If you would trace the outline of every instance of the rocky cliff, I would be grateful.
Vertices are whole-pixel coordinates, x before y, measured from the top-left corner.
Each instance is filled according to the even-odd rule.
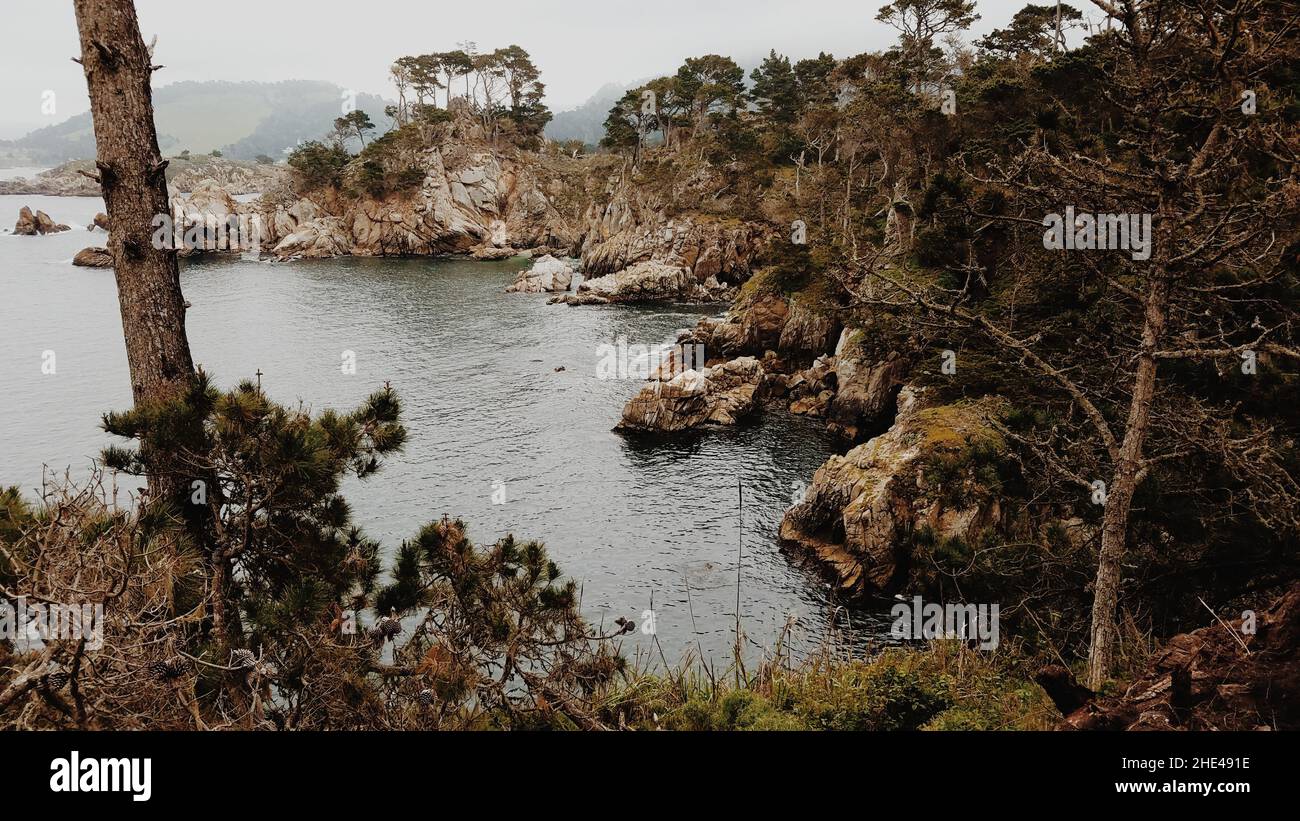
[[[604,197],[589,204],[582,229],[581,255],[583,271],[593,295],[612,302],[681,299],[728,302],[737,294],[734,288],[749,279],[763,250],[774,234],[770,226],[707,214],[682,213],[678,203],[698,201],[702,181],[692,178],[683,186],[666,188],[638,184],[629,170],[610,178]],[[655,282],[644,283],[649,272],[656,272]],[[673,272],[671,279],[660,275],[665,271]],[[613,275],[609,285],[603,281]]]
[[[578,233],[575,220],[561,211],[561,200],[572,182],[557,163],[542,162],[536,155],[514,149],[494,150],[485,145],[453,140],[421,151],[418,161],[423,180],[414,191],[377,198],[369,196],[345,197],[333,192],[317,192],[298,199],[283,188],[269,193],[258,207],[269,229],[269,251],[280,259],[326,257],[347,254],[363,256],[473,254],[488,258],[510,255],[519,249],[568,249],[575,245]]]
[[[996,495],[983,493],[973,471],[961,469],[976,448],[999,453],[1007,447],[994,424],[1006,408],[995,398],[926,408],[923,393],[905,387],[898,395],[898,417],[886,432],[828,461],[817,470],[803,500],[786,512],[779,533],[783,540],[803,548],[829,571],[839,591],[847,596],[889,592],[908,586],[909,576],[922,567],[921,545],[956,539],[972,542],[1000,524],[1001,510]],[[958,468],[937,481],[929,469],[940,461]]]

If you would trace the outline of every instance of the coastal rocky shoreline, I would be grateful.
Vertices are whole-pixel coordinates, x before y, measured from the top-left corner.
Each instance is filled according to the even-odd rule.
[[[233,195],[260,193],[286,174],[284,166],[246,162],[211,156],[197,156],[190,158],[174,157],[169,159],[165,172],[169,186],[179,191],[190,191],[206,180],[211,180]],[[21,195],[95,197],[102,196],[100,186],[90,175],[96,172],[94,159],[73,160],[40,172],[33,177],[21,177],[0,181],[0,195]]]
[[[818,418],[850,448],[817,471],[803,500],[789,509],[780,525],[781,539],[819,562],[838,591],[854,596],[905,588],[909,561],[893,546],[923,526],[943,537],[964,537],[998,525],[997,509],[947,509],[928,497],[903,492],[916,466],[943,447],[925,424],[975,427],[969,408],[958,414],[928,407],[925,391],[908,388],[909,358],[894,350],[880,357],[864,350],[860,332],[844,327],[835,312],[810,300],[751,282],[773,237],[770,226],[694,215],[675,215],[616,176],[604,177],[581,164],[516,150],[488,151],[472,131],[421,152],[423,182],[407,197],[343,198],[329,192],[297,194],[288,175],[269,176],[259,198],[241,202],[232,188],[213,177],[196,181],[187,194],[171,185],[175,240],[183,255],[256,251],[279,261],[351,255],[460,255],[478,259],[533,258],[505,292],[548,295],[550,302],[574,306],[674,302],[731,305],[723,317],[704,319],[677,342],[702,347],[709,361],[701,370],[663,369],[628,402],[615,429],[629,435],[666,434],[740,424],[775,402],[797,414]],[[244,229],[221,238],[185,244],[186,233],[207,223],[235,224]],[[91,246],[76,254],[76,266],[111,268],[109,249]],[[59,230],[50,218],[31,213],[29,223]]]
[[[661,367],[625,405],[614,429],[629,436],[668,435],[741,424],[772,404],[819,421],[844,443],[843,454],[828,458],[778,524],[781,541],[819,566],[838,595],[850,599],[926,589],[931,584],[929,552],[946,543],[976,543],[995,534],[1037,538],[1046,526],[1065,528],[1079,544],[1095,536],[1078,521],[1013,521],[970,464],[977,455],[1007,451],[1000,429],[1007,408],[990,399],[969,403],[942,400],[920,383],[916,351],[878,348],[862,329],[846,326],[841,311],[810,293],[779,287],[766,272],[776,237],[771,223],[676,211],[669,202],[691,192],[683,187],[655,191],[636,184],[606,156],[578,159],[490,145],[472,120],[460,119],[441,142],[419,151],[420,184],[403,194],[344,196],[334,189],[300,191],[289,174],[268,178],[259,198],[240,202],[231,188],[214,178],[199,179],[187,194],[171,186],[177,243],[195,226],[237,220],[244,229],[233,242],[184,247],[183,255],[254,251],[278,261],[344,256],[455,255],[484,260],[525,257],[533,260],[504,291],[545,296],[552,304],[574,306],[695,302],[728,306],[723,316],[705,318],[678,338],[678,346],[697,346],[705,352],[704,367]],[[78,253],[75,265],[112,267],[109,249],[92,247]],[[954,476],[934,480],[933,464],[962,465]]]

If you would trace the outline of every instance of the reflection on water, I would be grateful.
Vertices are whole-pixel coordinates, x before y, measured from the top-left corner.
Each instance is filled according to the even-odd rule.
[[[523,260],[484,263],[458,260],[350,258],[280,264],[226,258],[190,263],[182,273],[193,356],[226,387],[261,370],[266,391],[280,402],[347,409],[389,380],[404,401],[409,446],[372,479],[345,487],[358,522],[390,549],[444,512],[465,518],[475,539],[489,542],[509,532],[545,541],[558,564],[582,586],[584,611],[596,622],[641,616],[654,600],[658,638],[671,661],[689,646],[725,662],[734,641],[739,534],[738,483],[744,490],[744,541],[740,572],[741,623],[753,646],[771,646],[792,613],[797,619],[796,650],[822,638],[832,609],[825,584],[778,549],[775,531],[793,493],[836,448],[817,422],[771,410],[753,425],[668,439],[628,438],[610,431],[638,381],[596,379],[597,347],[624,335],[633,344],[657,345],[707,312],[697,307],[624,308],[547,306],[545,296],[503,294]],[[0,341],[6,353],[0,363],[0,484],[37,485],[43,464],[83,472],[107,439],[97,427],[100,413],[131,401],[112,273],[69,265],[74,252],[105,237],[83,230],[101,204],[96,198],[0,197],[0,216],[7,220],[24,204],[43,209],[75,230],[42,238],[0,236]],[[856,639],[880,629],[879,619],[853,613]],[[57,352],[58,374],[42,377],[39,364],[44,350]],[[340,373],[342,352],[356,353],[357,375]],[[638,632],[624,642],[627,651],[648,639]],[[494,488],[504,490],[504,503],[494,504]]]

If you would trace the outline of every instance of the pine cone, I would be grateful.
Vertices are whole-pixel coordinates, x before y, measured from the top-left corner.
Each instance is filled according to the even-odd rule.
[[[434,692],[430,689],[421,689],[417,696],[417,700],[420,706],[427,708],[432,706],[434,702]]]
[[[69,673],[61,669],[57,669],[48,673],[46,677],[46,681],[51,688],[57,690],[62,688],[70,681],[70,677]]]
[[[402,630],[399,619],[386,616],[380,618],[370,633],[372,640],[377,644],[381,645],[385,642],[394,639]]]
[[[257,658],[250,650],[242,648],[232,651],[230,666],[234,668],[240,668],[244,669],[251,668],[257,664]]]
[[[180,659],[169,659],[167,660],[151,662],[148,666],[149,673],[156,679],[162,681],[171,681],[179,678],[185,673],[185,667],[183,663]]]

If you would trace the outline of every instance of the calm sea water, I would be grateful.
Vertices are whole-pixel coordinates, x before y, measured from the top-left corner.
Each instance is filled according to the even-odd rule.
[[[348,409],[389,380],[403,399],[409,446],[374,477],[345,487],[357,522],[391,549],[428,521],[448,514],[465,518],[476,541],[489,542],[506,534],[543,540],[565,573],[582,584],[584,612],[595,622],[641,617],[653,598],[657,636],[670,663],[691,647],[725,663],[734,640],[739,539],[738,483],[745,489],[743,555],[739,563],[741,615],[751,654],[772,645],[792,615],[796,653],[822,639],[835,608],[821,579],[782,553],[774,534],[792,494],[837,447],[816,422],[770,410],[750,426],[668,439],[633,439],[611,432],[638,381],[596,379],[597,347],[622,335],[635,344],[658,345],[698,320],[705,308],[549,307],[543,295],[503,294],[523,260],[488,263],[454,260],[349,258],[281,264],[226,258],[190,263],[181,272],[193,355],[226,388],[260,370],[264,387],[279,402]],[[43,466],[84,476],[108,438],[97,426],[102,412],[130,406],[127,366],[112,272],[71,266],[75,251],[106,239],[83,228],[103,206],[99,199],[0,195],[0,217],[8,231],[22,204],[41,209],[75,230],[45,237],[0,237],[0,485],[39,486]],[[853,623],[844,638],[857,643],[880,631],[883,620],[868,613],[838,611],[837,624]],[[650,652],[649,640],[639,632],[626,641],[624,650]],[[357,375],[341,374],[341,352],[356,352]],[[56,355],[57,374],[41,374],[44,351]]]

